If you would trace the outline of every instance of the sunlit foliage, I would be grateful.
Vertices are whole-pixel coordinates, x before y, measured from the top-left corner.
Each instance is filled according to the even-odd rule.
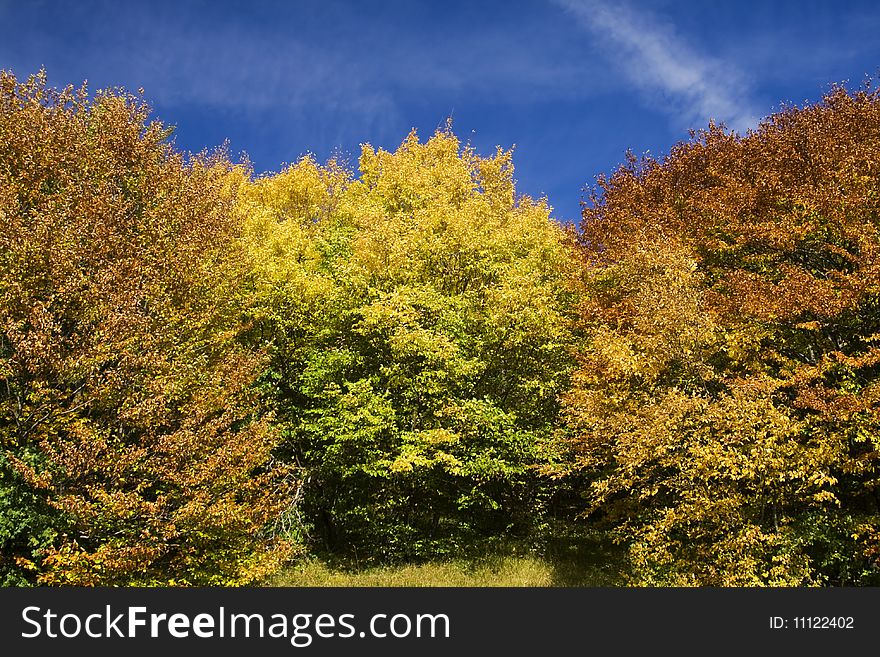
[[[258,180],[248,194],[253,250],[262,262],[261,315],[255,318],[255,333],[271,344],[272,368],[266,382],[285,432],[284,458],[303,467],[303,499],[292,522],[318,546],[372,560],[433,556],[473,549],[481,539],[523,531],[540,522],[549,491],[533,467],[552,458],[550,439],[572,366],[570,329],[572,260],[565,232],[550,219],[547,204],[515,194],[510,152],[483,158],[461,144],[448,130],[441,130],[424,144],[412,133],[394,153],[363,147],[357,177],[335,161],[323,167],[306,158],[280,174]]]
[[[394,153],[364,145],[356,168],[338,159],[321,165],[308,156],[277,174],[259,176],[223,155],[180,154],[140,97],[118,91],[51,90],[42,73],[22,82],[6,72],[0,75],[0,584],[235,585],[264,579],[302,545],[325,557],[363,565],[392,561],[474,557],[492,545],[521,545],[564,523],[574,487],[587,495],[586,515],[626,547],[632,582],[651,585],[880,584],[880,232],[880,99],[877,92],[834,89],[813,107],[783,109],[743,137],[711,124],[660,161],[632,158],[609,178],[601,177],[577,232],[554,223],[546,200],[517,195],[510,151],[482,157],[444,128],[424,143],[412,132]]]
[[[581,238],[588,299],[580,308],[588,336],[567,408],[569,424],[577,432],[575,469],[595,479],[588,490],[592,517],[608,521],[629,549],[637,582],[651,584],[772,585],[877,583],[880,530],[877,459],[880,434],[880,104],[877,92],[834,89],[815,106],[783,109],[743,137],[713,126],[673,149],[665,161],[634,160],[600,183],[584,213]]]
[[[277,437],[261,413],[251,384],[262,368],[262,357],[238,343],[248,270],[234,204],[241,175],[221,156],[185,158],[167,143],[168,129],[148,119],[148,109],[139,98],[110,90],[90,99],[84,90],[49,90],[43,73],[22,82],[4,72],[0,77],[0,575],[6,583],[93,584],[234,584],[252,581],[274,568],[286,549],[263,532],[279,511],[287,494],[287,472],[270,461]]]

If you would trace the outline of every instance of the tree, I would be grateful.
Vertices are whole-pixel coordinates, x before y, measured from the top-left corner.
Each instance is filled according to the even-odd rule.
[[[460,553],[484,540],[523,531],[538,522],[549,491],[534,467],[553,458],[550,439],[571,368],[571,255],[565,232],[550,219],[546,203],[515,195],[510,152],[482,159],[445,129],[422,144],[413,132],[394,153],[363,147],[357,178],[335,161],[322,168],[307,158],[279,175],[257,180],[249,196],[254,256],[262,262],[262,309],[254,330],[272,343],[272,365],[267,380],[287,439],[281,453],[303,467],[302,525],[316,542],[334,551],[383,560]]]
[[[169,129],[148,119],[149,110],[140,99],[112,89],[90,99],[84,89],[51,90],[42,72],[21,83],[10,73],[0,73],[0,538],[2,575],[8,583],[172,585],[236,584],[251,581],[275,566],[290,547],[264,534],[284,506],[291,473],[270,458],[278,438],[262,411],[252,386],[263,358],[240,341],[248,270],[235,200],[243,175],[222,155],[185,157],[168,144]]]
[[[587,339],[566,408],[577,454],[570,468],[593,477],[588,493],[590,514],[611,524],[629,551],[640,583],[734,585],[828,583],[877,583],[880,521],[876,460],[880,440],[880,243],[877,199],[880,192],[880,101],[876,91],[833,89],[816,106],[784,108],[743,137],[713,125],[674,148],[663,161],[634,159],[609,178],[602,178],[583,214],[581,242],[588,301],[581,308]]]

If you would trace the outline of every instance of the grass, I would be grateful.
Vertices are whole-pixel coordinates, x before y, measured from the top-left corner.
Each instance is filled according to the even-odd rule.
[[[292,566],[277,575],[267,583],[271,586],[319,587],[425,587],[510,586],[523,587],[550,586],[552,582],[552,572],[543,561],[531,556],[506,556],[477,562],[459,561],[434,562],[396,566],[380,566],[357,571],[336,570],[320,559],[312,559]]]
[[[590,587],[624,585],[625,560],[621,551],[601,536],[583,535],[549,540],[540,553],[511,547],[492,555],[468,559],[452,559],[416,564],[393,565],[357,568],[314,557],[292,564],[265,582],[266,586],[303,587]]]

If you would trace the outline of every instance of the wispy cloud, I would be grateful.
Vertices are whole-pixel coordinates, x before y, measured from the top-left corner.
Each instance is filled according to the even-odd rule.
[[[758,115],[749,101],[750,91],[743,72],[729,62],[699,52],[679,36],[673,28],[647,13],[619,3],[612,5],[601,0],[553,0],[568,11],[603,44],[609,58],[643,94],[653,101],[660,99],[667,111],[688,125],[682,127],[705,124],[710,118],[739,131],[756,126]]]
[[[374,11],[349,3],[319,2],[321,10],[292,4],[262,4],[257,18],[246,20],[227,10],[207,11],[207,3],[187,5],[172,13],[154,9],[151,3],[133,3],[120,12],[109,0],[85,0],[63,10],[53,5],[24,39],[0,43],[0,68],[12,65],[24,72],[45,64],[54,84],[78,83],[87,77],[93,88],[109,83],[142,88],[160,106],[242,114],[257,123],[268,114],[285,113],[291,123],[325,126],[330,131],[380,133],[398,134],[408,106],[423,100],[447,112],[463,99],[513,106],[556,99],[581,98],[594,91],[577,84],[581,71],[561,40],[552,38],[556,26],[518,20],[485,25],[459,21],[437,26],[432,22],[441,12],[423,7],[417,11],[398,7],[400,20],[379,20]],[[13,11],[28,14],[0,0],[0,22]],[[64,37],[68,27],[79,36],[75,40]]]

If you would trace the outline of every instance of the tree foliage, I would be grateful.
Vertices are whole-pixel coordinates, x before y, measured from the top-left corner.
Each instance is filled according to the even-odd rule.
[[[880,584],[880,209],[880,95],[835,88],[814,106],[785,108],[742,137],[712,124],[659,160],[635,158],[597,185],[577,232],[552,221],[548,203],[516,194],[511,152],[482,157],[443,128],[424,143],[412,132],[394,153],[364,145],[356,170],[339,160],[320,165],[308,156],[277,174],[259,176],[220,153],[192,156],[179,153],[141,99],[121,91],[51,90],[42,73],[23,82],[6,72],[0,75],[0,584],[243,585],[273,571],[300,543],[365,562],[458,555],[545,526],[554,505],[582,485],[590,519],[606,524],[628,551],[634,583],[705,585]]]
[[[262,368],[262,357],[239,342],[248,268],[241,242],[241,224],[234,205],[241,176],[222,155],[186,158],[169,145],[167,128],[150,120],[144,102],[123,92],[105,91],[90,100],[85,91],[47,89],[44,73],[22,82],[5,72],[0,77],[0,554],[0,575],[8,583],[31,581],[50,584],[231,584],[251,581],[276,565],[286,546],[260,534],[283,506],[289,473],[270,459],[278,437],[262,413],[251,384]]]
[[[254,328],[272,343],[272,367],[267,383],[284,426],[286,459],[302,466],[305,485],[300,522],[314,540],[328,548],[380,559],[433,556],[461,551],[487,537],[520,531],[540,521],[543,500],[550,494],[533,467],[552,458],[550,438],[559,412],[558,395],[566,386],[573,363],[569,352],[572,260],[565,232],[550,219],[546,203],[515,195],[511,153],[498,151],[493,157],[480,157],[443,129],[423,144],[413,132],[394,153],[363,147],[357,177],[335,161],[322,168],[308,158],[276,176],[259,179],[249,193],[253,251],[262,263],[261,313]]]
[[[877,457],[880,444],[880,174],[880,99],[874,90],[851,93],[837,87],[814,106],[785,108],[742,137],[713,126],[674,148],[665,160],[634,160],[600,183],[584,213],[581,238],[587,292],[580,314],[589,335],[566,407],[568,422],[576,435],[574,468],[594,478],[588,492],[591,512],[610,523],[628,548],[639,583],[732,585],[830,583],[877,583],[880,534]]]

